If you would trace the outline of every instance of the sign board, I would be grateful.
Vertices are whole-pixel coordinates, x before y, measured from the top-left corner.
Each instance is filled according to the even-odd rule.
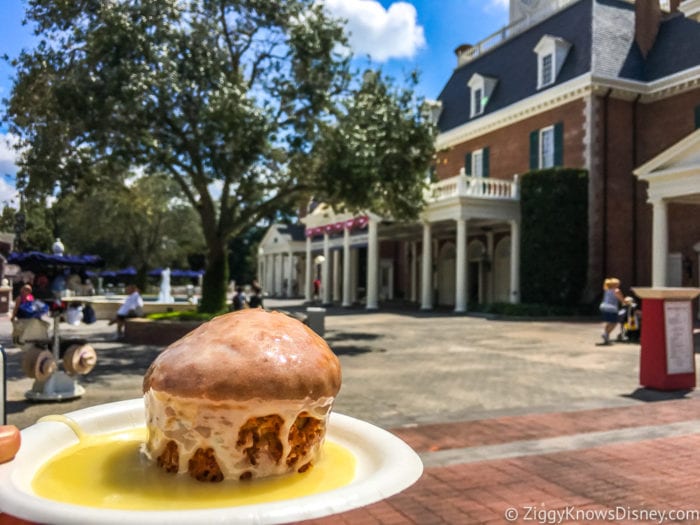
[[[682,374],[694,372],[694,352],[691,303],[687,301],[668,301],[664,301],[664,314],[666,345],[667,374]]]

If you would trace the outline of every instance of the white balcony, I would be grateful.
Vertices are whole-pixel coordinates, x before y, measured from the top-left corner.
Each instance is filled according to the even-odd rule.
[[[433,203],[448,199],[464,197],[484,199],[503,200],[515,201],[519,200],[519,191],[518,174],[514,175],[513,181],[489,178],[466,176],[462,168],[459,175],[431,184],[426,194],[426,202]]]

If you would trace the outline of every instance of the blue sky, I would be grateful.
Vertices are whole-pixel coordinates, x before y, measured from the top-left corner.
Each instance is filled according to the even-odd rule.
[[[369,54],[391,76],[402,78],[416,68],[421,72],[421,82],[417,89],[419,94],[427,98],[436,99],[457,63],[453,50],[462,43],[474,43],[496,31],[507,23],[509,0],[322,0],[335,14],[348,20],[351,47],[358,57],[365,57]],[[24,48],[33,47],[34,39],[30,28],[21,24],[24,17],[24,0],[0,0],[0,12],[3,22],[0,32],[0,55],[16,56]],[[14,154],[6,143],[13,139],[0,127],[0,208],[14,196]],[[11,91],[13,70],[3,61],[0,65],[0,99],[6,99]]]

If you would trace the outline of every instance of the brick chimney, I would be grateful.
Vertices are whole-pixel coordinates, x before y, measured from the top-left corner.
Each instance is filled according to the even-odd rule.
[[[661,18],[661,12],[659,0],[635,0],[635,40],[639,47],[644,58],[646,58],[649,52],[653,46],[657,35]]]
[[[473,48],[473,46],[469,44],[461,44],[456,48],[454,52],[457,58],[457,67],[458,67],[471,60],[471,51]]]

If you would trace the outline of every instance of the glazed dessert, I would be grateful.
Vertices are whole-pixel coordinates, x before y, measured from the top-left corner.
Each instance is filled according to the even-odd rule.
[[[146,456],[168,472],[187,473],[199,481],[245,480],[305,471],[317,461],[323,444],[329,415],[341,383],[340,362],[322,338],[301,322],[284,314],[256,309],[248,309],[220,316],[202,325],[168,347],[156,358],[147,371],[143,382],[148,438],[143,449]]]

